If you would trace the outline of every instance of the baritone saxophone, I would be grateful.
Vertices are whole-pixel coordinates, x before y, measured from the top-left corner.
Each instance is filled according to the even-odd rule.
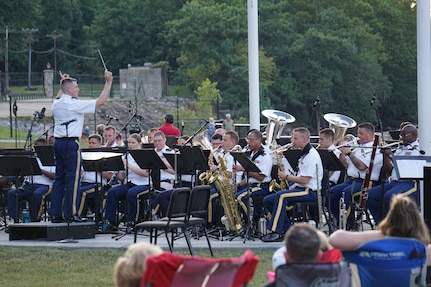
[[[224,209],[230,232],[231,231],[237,232],[241,230],[243,225],[243,222],[239,212],[237,203],[234,197],[232,185],[230,183],[227,173],[226,160],[223,156],[219,155],[218,157],[219,161],[219,172],[214,172],[209,180],[209,184],[214,184],[216,189],[219,194],[221,201],[221,203]]]

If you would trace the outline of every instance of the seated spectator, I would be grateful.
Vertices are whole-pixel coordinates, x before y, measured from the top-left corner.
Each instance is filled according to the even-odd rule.
[[[153,255],[157,255],[163,253],[162,249],[155,245],[148,243],[144,242],[140,242],[129,246],[125,254],[117,259],[114,270],[114,281],[116,287],[139,287],[144,272],[146,268],[146,260],[148,256]]]

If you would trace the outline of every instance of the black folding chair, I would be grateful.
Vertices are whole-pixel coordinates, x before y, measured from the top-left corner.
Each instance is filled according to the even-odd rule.
[[[187,217],[191,192],[189,187],[175,189],[172,193],[169,204],[166,218],[162,218],[158,220],[141,222],[135,226],[134,235],[134,241],[136,244],[138,231],[147,230],[150,232],[150,243],[152,243],[154,235],[154,244],[157,244],[158,230],[163,230],[164,232],[169,246],[170,252],[173,252],[174,237],[174,233],[178,228],[182,229],[191,255],[193,255],[189,237],[185,231],[187,226]],[[171,241],[169,238],[168,233],[171,232]]]
[[[191,197],[189,207],[189,211],[187,217],[187,225],[191,227],[201,227],[200,229],[203,230],[212,256],[213,256],[213,252],[211,246],[206,228],[207,221],[208,207],[209,200],[210,196],[210,185],[198,185],[193,188],[191,192]],[[197,238],[199,238],[199,229],[196,228]]]

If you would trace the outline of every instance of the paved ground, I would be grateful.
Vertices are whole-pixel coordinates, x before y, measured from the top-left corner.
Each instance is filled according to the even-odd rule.
[[[78,239],[76,243],[63,243],[59,241],[48,241],[44,239],[32,240],[23,239],[19,240],[9,240],[9,233],[6,233],[3,229],[0,232],[0,246],[40,247],[74,248],[125,248],[133,243],[133,234],[127,234],[123,237],[117,240],[113,239],[111,234],[96,234],[95,238],[87,239]],[[272,252],[282,245],[282,243],[265,243],[258,239],[244,241],[240,236],[230,241],[226,237],[223,241],[212,238],[210,240],[211,245],[214,250],[227,249],[231,248],[243,250],[248,249],[268,249],[268,251]],[[191,242],[193,249],[202,249],[207,250],[208,246],[204,236],[199,239],[192,239]],[[174,242],[175,249],[180,250],[187,250],[187,245],[185,239],[180,239]],[[169,250],[167,245],[165,235],[160,235],[157,244],[165,250]],[[138,241],[144,241],[149,242],[149,236],[143,235],[138,237]]]
[[[17,101],[17,114],[19,117],[32,116],[36,110],[37,111],[40,112],[43,107],[47,108],[45,114],[47,116],[52,116],[51,107],[52,103],[52,99],[37,99],[35,100],[21,100]],[[0,102],[0,118],[8,118],[10,114],[9,102]]]

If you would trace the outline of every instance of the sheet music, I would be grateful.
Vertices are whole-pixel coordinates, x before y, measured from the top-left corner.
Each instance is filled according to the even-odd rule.
[[[423,179],[424,166],[431,166],[431,157],[423,156],[394,156],[393,158],[394,162],[394,166],[396,170],[399,179]]]

